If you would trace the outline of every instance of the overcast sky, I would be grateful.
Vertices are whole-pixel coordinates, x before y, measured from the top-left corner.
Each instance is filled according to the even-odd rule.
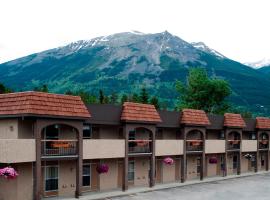
[[[0,63],[33,53],[64,45],[75,40],[88,39],[95,37],[124,31],[135,30],[146,33],[150,33],[161,32],[165,30],[189,42],[194,42],[202,41],[212,48],[218,51],[228,57],[241,62],[249,62],[256,61],[266,58],[270,58],[270,0],[15,0],[0,0]]]

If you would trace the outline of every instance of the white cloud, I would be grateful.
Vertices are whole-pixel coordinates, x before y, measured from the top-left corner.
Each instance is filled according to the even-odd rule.
[[[36,52],[60,46],[79,39],[88,39],[102,35],[131,30],[136,30],[147,33],[160,32],[166,30],[176,35],[189,42],[194,41],[202,41],[212,48],[233,59],[243,62],[250,62],[270,57],[270,29],[269,24],[270,14],[269,10],[270,4],[269,0],[203,0],[94,0],[16,0],[0,1],[0,45],[0,62],[2,62]]]

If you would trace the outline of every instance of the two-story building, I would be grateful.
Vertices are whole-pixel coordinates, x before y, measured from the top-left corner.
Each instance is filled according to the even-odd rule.
[[[163,184],[173,182],[183,182],[195,179],[201,180],[210,177],[217,176],[238,175],[242,173],[255,172],[269,169],[269,148],[270,118],[260,117],[253,119],[244,119],[238,114],[212,115],[200,110],[185,109],[180,112],[156,110],[154,106],[143,104],[127,102],[122,105],[111,105],[99,104],[85,105],[80,97],[36,92],[19,92],[21,93],[0,94],[0,168],[8,166],[15,168],[19,175],[16,179],[10,180],[0,177],[0,200],[37,200],[51,196],[78,197],[84,193],[91,195],[93,191],[127,190],[133,187],[153,187],[157,184]],[[174,161],[169,164],[163,161],[168,158]],[[102,173],[100,167],[107,167],[106,173]]]

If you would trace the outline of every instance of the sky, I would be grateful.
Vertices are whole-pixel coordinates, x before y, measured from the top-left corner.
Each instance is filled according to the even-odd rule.
[[[270,0],[0,0],[0,63],[45,50],[65,45],[73,41],[84,39],[89,39],[104,35],[134,30],[146,33],[153,33],[162,32],[166,30],[173,34],[189,42],[197,42],[201,41],[226,56],[240,62],[254,62],[266,58],[270,58]]]

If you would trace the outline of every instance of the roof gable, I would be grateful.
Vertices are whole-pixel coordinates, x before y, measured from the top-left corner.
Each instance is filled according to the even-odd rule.
[[[257,117],[256,120],[256,128],[261,129],[270,129],[270,118],[264,117]]]
[[[75,96],[55,94],[39,92],[29,91],[31,92],[25,92],[2,94],[0,96],[0,115],[33,115],[52,116],[82,118],[89,118],[90,114],[79,96]]]
[[[210,122],[207,115],[206,115],[205,111],[201,110],[189,109],[183,109],[180,121],[181,124],[196,125],[200,125],[205,126],[210,125]]]
[[[246,123],[245,122],[240,114],[229,113],[225,113],[224,116],[224,126],[229,127],[233,127],[242,128],[246,127]]]
[[[121,120],[124,121],[132,121],[141,122],[156,123],[160,123],[161,121],[159,114],[154,106],[155,105],[136,103],[130,102],[126,102],[123,104],[123,108],[121,116]]]

